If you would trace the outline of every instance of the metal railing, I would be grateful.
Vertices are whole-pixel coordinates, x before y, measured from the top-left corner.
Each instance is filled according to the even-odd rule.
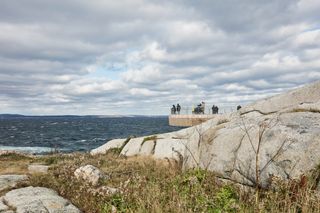
[[[207,106],[209,107],[206,106],[204,110],[204,113],[194,113],[194,109],[197,107],[191,106],[193,107],[187,106],[183,106],[182,104],[180,112],[176,111],[176,113],[173,113],[170,109],[170,114],[178,114],[185,115],[198,114],[202,114],[209,115],[214,114],[211,107]],[[232,107],[228,107],[222,106],[221,108],[220,106],[217,114],[223,114],[232,112],[236,111],[236,108]]]

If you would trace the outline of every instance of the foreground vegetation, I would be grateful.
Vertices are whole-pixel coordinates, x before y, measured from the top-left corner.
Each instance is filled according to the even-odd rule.
[[[32,163],[44,163],[52,166],[48,174],[32,175],[27,185],[40,186],[51,188],[55,190],[85,212],[111,212],[114,207],[120,212],[218,212],[320,212],[320,197],[315,185],[319,180],[320,168],[316,169],[307,176],[303,176],[300,180],[292,180],[288,182],[274,179],[272,185],[272,189],[260,191],[258,201],[254,189],[253,189],[219,179],[214,173],[197,169],[182,171],[178,163],[166,161],[156,161],[150,158],[143,158],[139,157],[129,158],[120,157],[115,152],[95,157],[85,154],[60,155],[58,154],[40,157],[31,157],[12,154],[0,156],[0,174],[17,173],[21,174],[27,172],[27,164]],[[76,179],[73,173],[79,167],[88,164],[94,165],[107,174],[110,178],[100,184],[120,189],[119,193],[109,194],[98,190],[84,182]]]

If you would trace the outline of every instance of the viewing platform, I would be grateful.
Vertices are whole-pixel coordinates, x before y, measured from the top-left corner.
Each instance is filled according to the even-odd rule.
[[[169,115],[169,125],[172,126],[176,126],[185,127],[194,126],[204,122],[213,118],[218,115],[216,114],[173,114]]]

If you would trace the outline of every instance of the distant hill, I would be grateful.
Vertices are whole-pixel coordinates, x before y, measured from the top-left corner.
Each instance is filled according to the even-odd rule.
[[[132,117],[166,117],[163,115],[30,115],[12,114],[0,114],[0,119],[15,118],[29,118],[46,117],[50,117],[61,118],[61,117],[68,118],[66,117],[73,118],[77,117],[96,118],[113,118]]]
[[[24,115],[16,114],[0,114],[0,119],[9,118],[13,118],[26,117]]]

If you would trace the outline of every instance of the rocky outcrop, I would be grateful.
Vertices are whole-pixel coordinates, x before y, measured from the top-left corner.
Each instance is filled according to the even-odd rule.
[[[124,139],[110,141],[104,147],[98,148],[104,152],[113,147],[122,147],[121,154],[126,156],[143,155],[150,155],[162,159],[169,158],[181,161],[184,168],[199,167],[213,171],[223,178],[252,186],[259,185],[263,187],[268,186],[270,177],[277,176],[286,179],[296,178],[320,164],[320,81],[307,86],[251,104],[234,113],[218,115],[213,119],[199,125],[175,132],[150,136],[135,138],[128,141]]]
[[[62,212],[69,213],[78,213],[82,212],[67,200],[61,197],[53,190],[41,187],[33,187],[29,186],[31,187],[22,188],[10,191],[0,198],[0,212],[15,212],[19,213],[34,212],[46,212],[50,213],[59,212],[64,213]]]
[[[312,84],[307,85],[301,88],[298,88],[294,90],[278,95],[258,101],[249,105],[245,107],[240,110],[242,114],[248,113],[254,111],[263,114],[268,114],[278,112],[284,109],[298,106],[302,104],[311,104],[319,101],[320,82],[319,81]]]
[[[320,113],[304,112],[293,112],[291,113],[278,114],[275,116],[271,115],[252,118],[240,117],[231,121],[219,130],[212,134],[212,127],[203,133],[203,135],[209,135],[208,140],[202,139],[194,155],[198,157],[196,160],[202,168],[206,168],[219,174],[225,178],[250,185],[254,185],[258,183],[263,186],[267,186],[269,178],[273,176],[278,176],[289,179],[298,177],[302,174],[316,167],[320,162]]]
[[[25,181],[29,178],[25,175],[0,175],[0,191],[10,188],[14,187],[20,182]]]
[[[91,150],[91,152],[90,153],[94,155],[99,154],[105,154],[107,150],[108,150],[112,148],[120,148],[122,146],[125,141],[125,139],[115,139],[111,141],[110,141],[107,143],[95,149]]]
[[[91,165],[87,165],[79,168],[74,172],[75,177],[79,179],[81,179],[95,186],[99,185],[99,181],[100,182],[108,177],[107,176],[97,168]]]

